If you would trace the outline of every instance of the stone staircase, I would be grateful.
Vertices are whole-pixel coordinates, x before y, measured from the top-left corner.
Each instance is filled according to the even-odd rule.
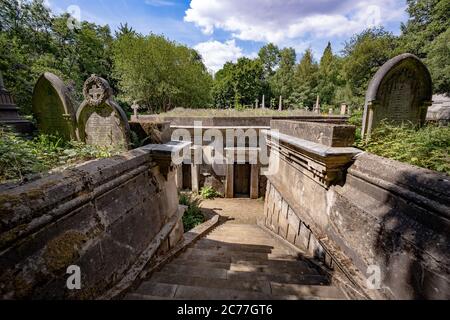
[[[306,299],[346,299],[341,291],[335,287],[328,285],[329,281],[316,265],[310,262],[306,257],[300,256],[292,249],[256,225],[249,225],[225,223],[214,230],[207,236],[201,239],[141,284],[137,290],[127,295],[124,299],[137,300],[151,300],[170,299],[193,300],[270,300],[287,299],[291,300]]]

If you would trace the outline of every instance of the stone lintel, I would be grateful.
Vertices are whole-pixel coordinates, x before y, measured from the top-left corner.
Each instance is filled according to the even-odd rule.
[[[161,173],[167,178],[167,175],[171,168],[177,167],[182,164],[182,157],[189,149],[192,143],[191,142],[177,141],[172,141],[165,144],[151,144],[140,148],[140,149],[150,153],[153,159],[159,164],[161,169]]]

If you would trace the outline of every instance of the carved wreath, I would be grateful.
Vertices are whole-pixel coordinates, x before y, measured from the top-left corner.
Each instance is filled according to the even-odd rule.
[[[94,106],[99,106],[108,99],[110,94],[110,90],[107,84],[99,76],[93,75],[87,79],[84,85],[83,90],[83,94],[88,104]]]

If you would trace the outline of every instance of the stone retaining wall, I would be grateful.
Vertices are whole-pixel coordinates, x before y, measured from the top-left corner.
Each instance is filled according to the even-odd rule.
[[[138,117],[132,116],[131,121],[136,123],[169,122],[174,126],[193,126],[195,121],[201,121],[203,126],[248,126],[252,127],[265,126],[270,126],[270,122],[273,120],[290,120],[314,122],[335,123],[346,123],[349,117],[336,115],[326,116],[313,116],[315,115],[307,116],[265,116],[221,117],[186,117],[150,115],[139,115]]]
[[[337,271],[341,271],[355,282],[355,287],[362,296],[374,298],[417,299],[450,299],[450,238],[450,178],[446,175],[365,153],[358,154],[354,160],[341,167],[342,174],[328,186],[317,179],[317,171],[326,176],[327,167],[315,171],[311,163],[312,151],[301,148],[301,141],[296,149],[291,146],[289,152],[283,153],[289,147],[281,141],[279,145],[273,145],[272,150],[281,154],[278,173],[268,177],[265,210],[265,225],[293,244],[315,256]],[[378,291],[367,286],[367,280],[373,273],[368,273],[369,266],[380,267],[382,282]],[[321,162],[326,163],[334,156],[330,154]],[[291,136],[293,144],[297,138]]]
[[[117,157],[89,162],[80,166],[1,192],[0,198],[0,296],[4,299],[87,299],[97,297],[118,282],[154,239],[168,220],[178,212],[178,197],[175,182],[175,171],[172,167],[162,175],[159,165],[152,157],[148,150],[137,149]],[[69,276],[66,272],[69,265],[75,265],[81,268],[81,290],[67,290],[66,281]],[[171,234],[167,235],[160,252],[166,251],[183,237],[183,228],[180,219]]]

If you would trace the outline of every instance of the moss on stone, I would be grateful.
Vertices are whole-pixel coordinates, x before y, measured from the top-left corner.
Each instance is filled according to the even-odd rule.
[[[57,272],[62,270],[71,264],[77,259],[79,258],[79,252],[81,248],[83,243],[87,242],[87,237],[83,234],[79,232],[75,231],[69,231],[56,238],[51,240],[47,245],[43,256],[47,267],[49,271],[53,272]]]
[[[6,246],[10,243],[14,241],[22,232],[28,228],[28,224],[23,224],[16,227],[15,228],[1,234],[0,239],[0,248],[2,248]]]

